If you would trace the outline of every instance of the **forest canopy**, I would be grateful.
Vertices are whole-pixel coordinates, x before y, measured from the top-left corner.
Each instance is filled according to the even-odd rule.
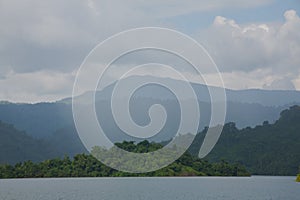
[[[59,158],[47,160],[37,163],[30,161],[14,164],[16,165],[0,165],[0,178],[30,178],[53,177],[112,177],[135,176],[248,176],[250,175],[244,167],[238,164],[230,164],[224,161],[213,163],[197,158],[186,152],[180,158],[170,165],[157,171],[147,173],[135,174],[118,171],[108,167],[103,164],[91,155],[81,154],[76,155],[72,159],[66,156],[62,159]],[[115,144],[124,149],[130,149],[134,152],[142,152],[144,153],[158,149],[162,147],[160,144],[150,143],[147,140],[137,144],[133,142],[126,142]]]

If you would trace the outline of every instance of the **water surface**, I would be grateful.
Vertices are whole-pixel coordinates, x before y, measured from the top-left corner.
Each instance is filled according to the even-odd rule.
[[[94,200],[186,200],[230,200],[261,200],[300,200],[300,183],[295,183],[295,177],[277,177],[255,176],[253,177],[199,177],[177,178],[74,178],[52,179],[20,179],[0,180],[0,199],[3,200]]]

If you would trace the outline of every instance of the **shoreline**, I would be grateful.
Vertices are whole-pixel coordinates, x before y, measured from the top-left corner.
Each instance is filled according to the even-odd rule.
[[[157,176],[149,177],[151,176],[145,177],[140,177],[136,176],[132,177],[86,177],[49,177],[29,178],[6,178],[0,179],[0,181],[5,180],[63,180],[61,179],[68,180],[73,180],[78,179],[85,180],[108,179],[112,180],[123,179],[121,180],[130,179],[202,179],[236,179],[245,178],[243,179],[256,178],[289,178],[294,179],[294,176],[285,176],[279,175],[281,176],[271,175],[253,175],[249,176]]]

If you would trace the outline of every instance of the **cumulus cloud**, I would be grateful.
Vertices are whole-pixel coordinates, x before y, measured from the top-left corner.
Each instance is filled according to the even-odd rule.
[[[267,75],[272,76],[274,80],[269,80],[265,77],[263,82],[257,87],[269,86],[273,89],[292,89],[293,81],[299,75],[300,59],[300,19],[295,10],[289,10],[284,13],[285,22],[281,24],[279,23],[259,24],[255,23],[251,24],[238,24],[232,19],[228,19],[221,16],[217,16],[214,21],[212,26],[207,30],[201,33],[198,39],[203,42],[215,60],[220,69],[224,74],[228,73],[237,74],[250,77],[252,73],[255,73],[260,70],[269,71]],[[239,89],[239,83],[234,88]],[[241,78],[235,77],[237,81]],[[288,78],[290,81],[287,83]]]

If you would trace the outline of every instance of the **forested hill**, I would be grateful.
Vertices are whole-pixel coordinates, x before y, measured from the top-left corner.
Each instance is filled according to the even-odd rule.
[[[287,175],[294,175],[298,173],[297,169],[300,164],[300,106],[294,106],[289,109],[282,111],[279,119],[273,124],[266,122],[254,128],[250,128],[238,129],[233,122],[225,125],[220,139],[211,153],[205,159],[214,162],[220,162],[222,159],[231,163],[239,163],[247,167],[252,174]],[[72,139],[74,135],[73,131],[68,132],[68,130],[62,129],[57,133],[58,136],[49,140],[40,140],[34,139],[27,135],[23,132],[18,130],[12,125],[0,122],[0,164],[6,163],[13,164],[27,160],[40,161],[57,157],[62,157],[66,154],[72,156],[79,153],[85,153],[86,151],[78,138]],[[201,131],[196,137],[190,149],[191,153],[196,156],[202,143],[203,139],[205,135],[205,131]]]
[[[157,171],[141,174],[134,174],[117,171],[106,166],[91,155],[79,154],[72,159],[68,157],[61,159],[53,159],[44,161],[39,163],[35,163],[28,161],[14,165],[0,165],[0,178],[28,178],[51,177],[106,177],[129,176],[207,176],[248,176],[250,175],[243,166],[236,164],[230,164],[223,161],[216,163],[211,163],[199,159],[190,155],[189,153],[185,153],[176,161],[170,165]],[[125,142],[117,144],[119,147],[132,152],[144,153],[162,148],[163,146],[159,144],[149,143],[148,141],[144,141],[135,145],[134,142]]]
[[[12,125],[4,123],[0,121],[0,164],[5,163],[13,163],[20,162],[25,160],[40,161],[44,160],[47,158],[52,158],[59,155],[52,146],[46,142],[41,140],[36,140],[29,136],[24,132],[18,130]]]
[[[270,124],[266,121],[261,125],[257,126],[254,128],[237,129],[234,122],[226,124],[219,140],[212,152],[206,157],[211,161],[216,161],[224,159],[229,162],[238,162],[247,167],[251,173],[256,174],[279,175],[293,175],[297,174],[300,163],[300,106],[294,106],[289,109],[281,112],[280,117],[274,124]],[[193,145],[190,149],[191,153],[195,155],[199,152],[199,147],[201,146],[205,132],[205,131],[197,135]]]
[[[166,168],[153,172],[145,174],[131,174],[119,172],[107,167],[90,155],[80,154],[76,155],[73,159],[66,157],[62,158],[64,154],[63,149],[58,148],[52,143],[48,141],[33,139],[24,132],[15,129],[13,125],[6,124],[0,121],[0,178],[18,178],[41,177],[87,177],[118,176],[248,176],[249,174],[243,166],[236,164],[232,164],[222,161],[215,163],[209,163],[206,161],[201,160],[196,157],[192,157],[189,153],[185,153],[181,158]],[[117,145],[126,150],[131,150],[135,152],[147,152],[152,150],[156,150],[162,147],[160,144],[150,143],[146,141],[136,144],[132,142],[125,142],[117,144]]]

